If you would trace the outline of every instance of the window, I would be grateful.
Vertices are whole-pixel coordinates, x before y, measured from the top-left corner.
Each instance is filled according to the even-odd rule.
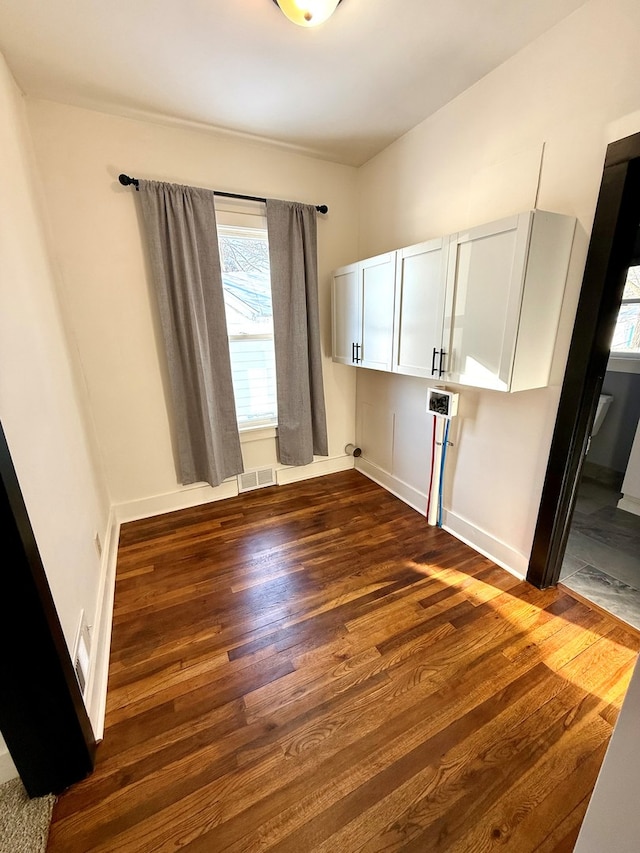
[[[217,215],[223,286],[237,419],[240,431],[258,427],[275,426],[277,422],[277,407],[270,274],[266,222],[263,215],[219,211]]]
[[[618,316],[611,347],[612,352],[617,356],[624,355],[640,357],[640,266],[631,266],[628,272],[621,305]]]

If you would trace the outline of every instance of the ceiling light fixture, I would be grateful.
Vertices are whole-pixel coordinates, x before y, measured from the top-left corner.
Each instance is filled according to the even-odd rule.
[[[312,27],[317,26],[325,22],[333,13],[342,0],[273,0],[287,18],[297,25],[305,27]]]

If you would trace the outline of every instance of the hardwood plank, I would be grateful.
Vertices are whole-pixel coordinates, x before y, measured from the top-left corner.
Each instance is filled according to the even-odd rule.
[[[321,812],[316,797],[307,797],[303,814],[299,802],[280,814],[267,829],[273,845],[275,827],[286,837],[273,850],[315,849],[323,840],[336,849],[355,849],[356,839],[365,837],[378,827],[382,836],[371,849],[394,849],[410,837],[397,820],[414,799],[427,799],[434,794],[430,816],[434,816],[439,808],[448,809],[455,798],[455,790],[462,785],[473,755],[493,744],[498,730],[504,736],[505,704],[521,708],[531,704],[531,694],[537,695],[536,686],[545,693],[562,690],[565,686],[561,679],[553,686],[542,667],[534,675],[530,673],[510,683],[506,688],[429,737],[429,727],[425,728],[422,739],[413,748],[397,756],[397,760],[385,762],[382,769],[356,788],[324,794]],[[459,748],[460,734],[472,730],[475,741],[472,747],[466,738],[463,748]],[[289,821],[288,830],[295,819],[298,831],[292,834],[282,831],[285,818]],[[247,836],[240,840],[246,849],[259,849],[253,840]],[[341,832],[345,822],[358,814],[357,831],[351,821],[348,832]],[[416,829],[416,813],[412,811],[410,827]],[[397,834],[395,840],[389,837]]]
[[[640,647],[640,636],[562,589],[539,591],[492,564],[354,470],[288,486],[256,490],[231,499],[123,525],[119,545],[105,736],[92,776],[63,793],[54,807],[48,853],[158,853],[162,851],[348,853],[364,850],[474,851],[508,847],[519,853],[569,850],[574,842]]]

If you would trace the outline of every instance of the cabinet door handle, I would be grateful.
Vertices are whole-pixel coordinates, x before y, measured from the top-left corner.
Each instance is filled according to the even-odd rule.
[[[355,357],[355,342],[352,342],[352,361],[354,364],[356,360]]]
[[[434,346],[433,351],[432,357],[431,374],[432,376],[436,374],[436,368],[435,363],[437,355],[437,350]]]
[[[356,343],[355,346],[356,357],[355,358],[356,363],[360,363],[361,359],[359,351],[361,347],[360,343]]]
[[[446,355],[446,351],[440,349],[438,376],[441,377],[443,376],[445,371],[444,366],[444,362]]]

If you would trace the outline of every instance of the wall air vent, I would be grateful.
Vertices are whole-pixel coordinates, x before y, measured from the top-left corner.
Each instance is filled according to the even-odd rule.
[[[275,470],[272,468],[265,468],[248,471],[238,475],[238,488],[239,492],[244,492],[276,484]]]
[[[84,698],[86,689],[90,662],[90,652],[91,640],[90,631],[85,618],[84,609],[81,613],[80,620],[74,645],[73,663],[76,675],[81,692]]]

